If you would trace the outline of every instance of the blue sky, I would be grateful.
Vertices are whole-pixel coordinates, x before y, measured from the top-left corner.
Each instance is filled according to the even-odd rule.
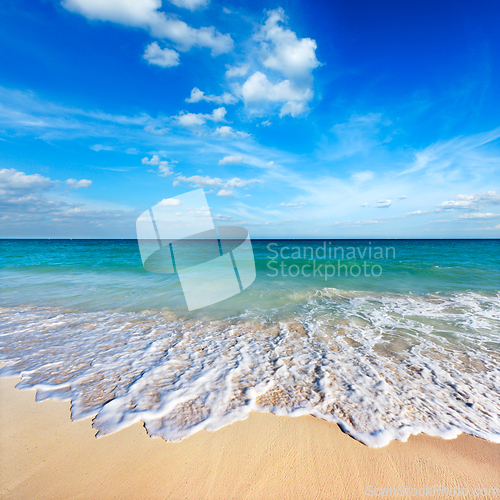
[[[359,238],[500,238],[500,6],[492,0],[479,3],[439,1],[220,2],[212,0],[117,0],[5,1],[0,6],[0,237],[135,237],[135,218],[159,201],[203,186],[216,223],[246,226],[252,237]]]

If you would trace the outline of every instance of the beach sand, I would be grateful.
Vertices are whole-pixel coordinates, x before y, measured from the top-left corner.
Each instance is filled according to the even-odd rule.
[[[0,378],[1,415],[0,426],[1,497],[5,499],[142,499],[354,499],[369,498],[367,487],[396,487],[400,485],[421,488],[426,486],[441,485],[450,488],[468,488],[471,493],[475,487],[500,487],[500,446],[465,434],[452,441],[421,435],[410,437],[407,443],[394,442],[380,450],[366,447],[342,432],[338,426],[309,416],[293,418],[255,412],[246,420],[225,427],[216,432],[201,431],[179,443],[167,443],[160,439],[150,439],[140,423],[106,437],[95,439],[90,419],[71,423],[68,402],[47,401],[35,403],[35,392],[14,389],[20,378]]]

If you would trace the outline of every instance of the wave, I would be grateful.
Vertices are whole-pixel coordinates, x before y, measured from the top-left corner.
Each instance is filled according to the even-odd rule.
[[[293,416],[309,414],[338,424],[352,437],[372,447],[384,446],[394,439],[405,441],[410,435],[422,432],[450,439],[463,432],[500,443],[500,296],[472,292],[443,295],[388,294],[325,288],[301,295],[285,313],[248,310],[237,316],[216,321],[205,318],[181,318],[166,310],[135,312],[111,311],[83,312],[60,307],[0,307],[0,357],[10,363],[0,371],[0,375],[22,375],[18,389],[36,389],[38,401],[48,398],[71,401],[72,419],[91,417],[98,436],[109,434],[142,420],[149,435],[172,441],[183,439],[201,429],[215,430],[235,421],[245,419],[252,409]]]

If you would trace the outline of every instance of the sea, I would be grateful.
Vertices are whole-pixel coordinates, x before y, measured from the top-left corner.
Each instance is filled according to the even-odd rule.
[[[247,418],[252,410],[293,417],[308,415],[338,424],[343,431],[369,447],[382,447],[395,439],[403,441],[419,433],[451,439],[464,432],[500,444],[500,240],[252,240],[256,274],[254,282],[228,299],[190,311],[177,273],[153,273],[144,269],[137,240],[0,240],[0,346],[1,376],[22,376],[17,388],[36,391],[37,402],[49,399],[71,401],[71,419],[91,418],[98,437],[108,435],[142,420],[149,436],[177,442],[202,429],[213,430]],[[202,240],[197,252],[204,253]]]

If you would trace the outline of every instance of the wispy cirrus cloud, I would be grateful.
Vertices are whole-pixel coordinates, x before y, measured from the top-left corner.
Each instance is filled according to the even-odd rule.
[[[411,165],[402,172],[401,175],[424,171],[428,173],[435,174],[452,169],[470,172],[473,168],[477,171],[487,171],[497,167],[500,162],[500,149],[498,144],[495,144],[500,137],[500,127],[492,130],[468,136],[462,136],[444,141],[439,141],[427,147],[420,151],[415,152],[414,160]]]

